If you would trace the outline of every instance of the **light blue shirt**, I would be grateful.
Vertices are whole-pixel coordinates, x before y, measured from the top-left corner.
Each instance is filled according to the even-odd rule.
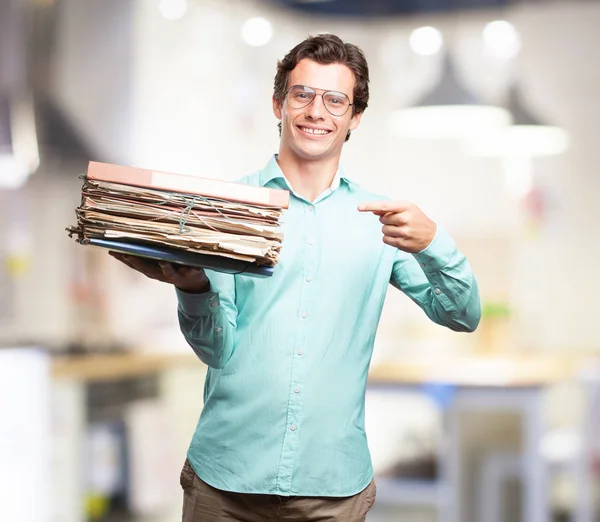
[[[436,323],[461,332],[474,331],[481,317],[478,287],[466,258],[458,251],[451,237],[439,227],[433,241],[425,250],[413,256],[383,243],[379,217],[356,210],[359,203],[387,198],[372,194],[350,181],[339,171],[333,186],[311,203],[293,192],[273,156],[264,169],[240,181],[249,184],[291,190],[290,206],[284,215],[284,238],[279,261],[272,277],[264,279],[208,271],[212,292],[196,295],[178,292],[180,329],[199,358],[209,366],[204,393],[205,404],[188,452],[188,459],[200,478],[215,488],[236,492],[298,496],[350,496],[363,490],[374,476],[364,425],[365,386],[377,328],[389,283],[404,292]]]

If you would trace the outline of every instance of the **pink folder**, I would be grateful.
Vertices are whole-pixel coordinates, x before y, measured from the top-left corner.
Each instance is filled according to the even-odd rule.
[[[213,179],[117,165],[91,161],[88,166],[87,178],[92,180],[123,184],[146,188],[197,195],[255,205],[282,208],[286,209],[289,205],[289,191],[280,189],[275,189]]]

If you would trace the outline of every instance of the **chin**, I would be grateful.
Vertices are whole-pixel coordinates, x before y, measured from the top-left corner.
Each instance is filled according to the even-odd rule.
[[[336,149],[335,144],[330,142],[328,143],[311,142],[309,143],[304,142],[296,144],[298,145],[296,150],[304,156],[308,156],[316,158],[334,155]]]
[[[317,160],[325,158],[330,156],[334,153],[329,149],[325,149],[321,148],[317,150],[318,149],[311,149],[304,148],[298,151],[299,156],[306,160]]]

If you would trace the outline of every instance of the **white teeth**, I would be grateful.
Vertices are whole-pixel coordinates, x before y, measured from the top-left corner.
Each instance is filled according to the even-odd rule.
[[[327,134],[330,132],[329,131],[321,129],[314,129],[310,128],[302,127],[302,130],[310,134],[317,134],[322,135]]]

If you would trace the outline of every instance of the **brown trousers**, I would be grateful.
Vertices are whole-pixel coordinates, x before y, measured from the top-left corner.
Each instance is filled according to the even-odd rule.
[[[376,495],[376,488],[374,480],[361,492],[353,496],[337,498],[327,497],[289,497],[274,495],[234,493],[216,489],[205,483],[196,475],[187,459],[182,470],[180,480],[184,493],[182,522],[365,522],[367,514],[374,504]]]

